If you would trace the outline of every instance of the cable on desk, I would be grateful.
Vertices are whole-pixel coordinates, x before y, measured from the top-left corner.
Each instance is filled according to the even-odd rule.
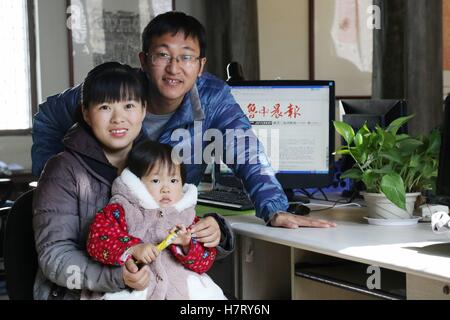
[[[328,198],[322,188],[319,188],[318,190],[323,196],[325,201],[329,201]]]
[[[311,199],[313,196],[313,194],[309,193],[306,189],[302,188],[301,189],[297,189],[302,193],[306,196],[306,197]]]
[[[350,198],[342,198],[338,200],[330,200],[324,191],[323,188],[317,188],[312,192],[307,192],[309,191],[303,188],[302,188],[300,189],[296,189],[299,191],[309,199],[312,200],[324,201],[328,202],[335,203],[336,201],[340,203],[352,203],[352,201],[357,197],[354,195]],[[319,192],[322,194],[323,198],[318,198],[314,196],[314,195]]]
[[[347,199],[343,198],[335,200],[329,200],[328,198],[326,199],[316,198],[314,197],[309,199],[314,200],[327,202],[330,202],[334,204],[334,203],[338,203],[347,204],[352,202],[347,200],[349,199]]]
[[[338,200],[334,202],[333,205],[328,205],[316,203],[310,203],[307,205],[314,206],[318,206],[325,207],[324,209],[312,210],[311,211],[311,212],[315,212],[328,210],[331,209],[344,207],[351,206],[355,206],[360,208],[364,206],[363,205],[356,203],[348,203],[338,204],[340,200]]]
[[[325,200],[323,201],[329,201],[328,198],[324,192],[322,188],[318,188],[313,192],[311,193],[306,190],[307,189],[301,188],[300,191],[310,199],[315,199],[314,196],[317,192],[320,192],[323,196]]]
[[[361,204],[355,203],[348,203],[337,205],[330,205],[314,203],[310,203],[306,205],[315,206],[317,206],[331,208],[338,208],[350,206],[355,206],[360,208],[363,207]]]

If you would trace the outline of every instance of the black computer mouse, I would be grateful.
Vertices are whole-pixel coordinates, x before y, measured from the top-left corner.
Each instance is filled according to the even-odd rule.
[[[298,215],[307,215],[310,213],[311,209],[308,207],[302,204],[297,204],[291,204],[290,205],[287,211],[293,214]]]

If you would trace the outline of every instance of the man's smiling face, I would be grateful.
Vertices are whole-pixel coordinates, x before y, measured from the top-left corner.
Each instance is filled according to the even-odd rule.
[[[166,33],[160,36],[156,36],[151,39],[150,44],[149,52],[140,54],[141,65],[143,69],[149,75],[152,86],[156,92],[151,92],[151,97],[156,98],[157,107],[161,106],[167,109],[172,109],[178,107],[181,103],[186,93],[189,92],[194,85],[197,78],[203,71],[204,66],[206,62],[206,58],[200,58],[200,46],[198,40],[190,36],[186,38],[184,32],[179,32],[174,35],[170,33]],[[156,61],[155,56],[168,56],[173,57],[166,63],[161,63]],[[188,56],[193,59],[188,63],[182,63],[181,59]]]

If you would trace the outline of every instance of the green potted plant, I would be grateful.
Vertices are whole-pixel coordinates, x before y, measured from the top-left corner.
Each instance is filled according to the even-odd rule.
[[[342,178],[347,177],[365,183],[366,191],[362,193],[368,205],[369,217],[388,219],[406,219],[412,217],[415,202],[418,196],[425,190],[434,189],[437,176],[440,140],[440,130],[433,130],[430,134],[413,137],[407,134],[399,134],[398,129],[414,116],[408,116],[396,119],[385,129],[378,126],[373,130],[369,130],[365,123],[356,133],[351,126],[341,121],[334,121],[334,126],[337,132],[342,136],[346,143],[337,150],[335,154],[351,156],[355,161],[354,166],[342,174]]]

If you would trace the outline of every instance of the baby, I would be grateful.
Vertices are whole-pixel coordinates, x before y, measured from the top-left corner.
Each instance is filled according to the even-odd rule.
[[[87,246],[88,253],[97,261],[111,265],[123,265],[128,259],[133,258],[139,263],[148,264],[151,271],[151,281],[146,290],[130,292],[126,290],[121,292],[103,294],[102,299],[225,299],[222,291],[205,272],[211,267],[216,255],[216,248],[206,248],[189,233],[189,226],[198,221],[194,210],[197,200],[197,188],[193,185],[185,184],[185,174],[183,165],[174,163],[171,156],[172,147],[145,139],[134,147],[129,156],[127,167],[113,183],[110,203],[97,214],[90,228]],[[157,247],[170,233],[175,231],[177,235],[168,249],[160,251]]]

